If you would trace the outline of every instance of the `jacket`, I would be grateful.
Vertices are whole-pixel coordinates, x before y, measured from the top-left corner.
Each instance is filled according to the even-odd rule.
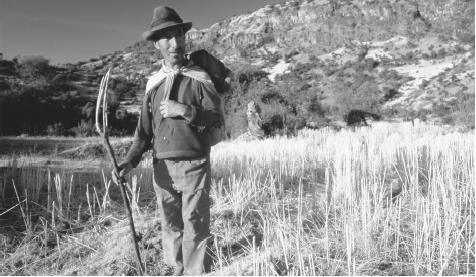
[[[126,157],[125,162],[131,162],[135,168],[139,162],[143,153],[152,147],[154,158],[161,159],[186,158],[194,158],[207,156],[210,150],[210,144],[204,130],[222,126],[224,121],[221,109],[221,100],[209,76],[204,70],[190,62],[182,71],[175,75],[171,82],[167,83],[166,76],[170,76],[171,72],[167,72],[164,66],[160,71],[149,79],[132,145]],[[165,98],[190,106],[192,111],[188,117],[163,118],[159,109],[160,103]]]

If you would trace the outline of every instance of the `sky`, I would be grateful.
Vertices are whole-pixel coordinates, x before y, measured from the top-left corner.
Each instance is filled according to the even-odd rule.
[[[169,6],[176,10],[185,22],[192,21],[195,28],[202,29],[231,16],[247,13],[263,7],[269,4],[282,3],[286,0],[138,0],[134,1],[130,0],[0,0],[0,53],[3,53],[5,59],[11,59],[16,56],[40,55],[50,60],[51,64],[75,62],[119,50],[142,40],[142,33],[148,29],[151,21],[154,8],[158,6]]]

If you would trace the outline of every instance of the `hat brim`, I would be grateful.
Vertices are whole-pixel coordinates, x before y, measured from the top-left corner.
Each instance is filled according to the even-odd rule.
[[[180,23],[164,26],[157,26],[143,33],[142,36],[144,40],[155,41],[157,40],[160,35],[169,30],[178,27],[182,27],[185,33],[190,30],[192,26],[192,22],[187,22],[185,23]]]

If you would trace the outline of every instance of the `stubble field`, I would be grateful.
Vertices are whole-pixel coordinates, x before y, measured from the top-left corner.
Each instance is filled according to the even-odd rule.
[[[437,126],[402,123],[376,123],[370,128],[336,131],[325,129],[317,131],[303,131],[295,138],[284,137],[250,142],[223,142],[212,149],[212,231],[210,251],[214,261],[213,274],[226,275],[454,275],[475,273],[475,204],[474,133],[456,133]],[[7,166],[0,171],[0,187],[3,197],[0,212],[0,274],[31,275],[110,275],[135,274],[133,250],[124,209],[118,188],[110,182],[110,167],[105,163],[72,160],[69,167],[31,166],[38,157],[6,157]],[[149,275],[169,275],[173,270],[163,264],[158,214],[151,182],[152,172],[150,159],[145,159],[128,177],[130,192],[137,228],[142,237],[140,243],[142,257]]]

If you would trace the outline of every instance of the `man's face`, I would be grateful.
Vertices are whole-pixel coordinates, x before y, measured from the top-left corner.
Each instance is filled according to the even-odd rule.
[[[154,44],[157,49],[159,49],[166,62],[171,66],[178,65],[178,66],[182,65],[185,60],[184,56],[185,52],[185,33],[181,27],[177,27],[170,30],[162,34]]]

